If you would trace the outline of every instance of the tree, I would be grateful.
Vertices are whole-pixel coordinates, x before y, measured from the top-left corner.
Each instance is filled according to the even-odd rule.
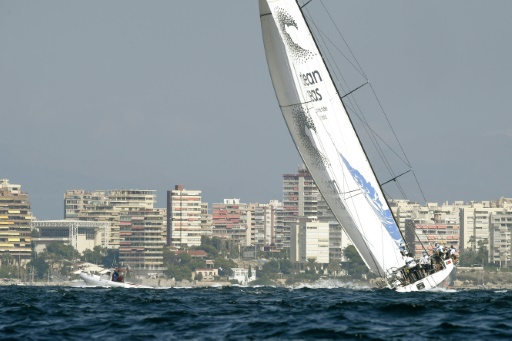
[[[203,277],[202,272],[201,274],[200,272],[196,274],[195,279],[195,280],[200,281],[204,278]]]
[[[478,264],[479,263],[478,259],[477,252],[471,249],[465,249],[460,253],[459,260],[459,265],[463,267],[468,267],[474,264]]]
[[[115,264],[119,264],[119,250],[117,249],[107,249],[106,254],[103,258],[102,263],[103,266],[106,267],[111,267],[115,265]]]
[[[42,279],[46,277],[48,273],[49,269],[49,265],[44,254],[41,254],[27,263],[27,268],[32,268],[33,270],[34,277],[37,279]]]
[[[80,257],[79,253],[73,246],[54,241],[47,244],[46,249],[46,253],[53,256],[51,258],[58,262],[63,260],[67,260],[72,261]]]
[[[211,238],[206,236],[202,236],[201,239],[201,247],[208,245],[213,246],[217,251],[217,255],[214,256],[217,257],[218,253],[222,253],[226,251],[226,241],[221,239],[217,237],[213,237]]]
[[[237,268],[237,264],[232,260],[219,257],[214,260],[215,265],[219,270],[219,276],[231,276],[234,272],[230,269],[232,268]]]
[[[2,254],[1,259],[2,266],[11,266],[13,263],[14,259],[10,252],[5,252],[7,253]]]
[[[334,277],[336,277],[342,272],[342,268],[339,262],[332,260],[327,267],[327,270],[328,274]]]
[[[476,238],[475,235],[471,235],[469,239],[469,243],[471,244],[471,250],[475,251],[476,249],[476,245],[475,247],[476,242]]]
[[[278,278],[278,273],[280,272],[281,264],[280,266],[280,261],[276,260],[270,260],[263,265],[261,269],[257,271],[257,278],[261,278],[276,279]]]
[[[306,270],[305,272],[309,274],[315,274],[318,272],[316,271],[317,265],[316,258],[309,258],[308,257],[306,266]]]
[[[353,245],[348,245],[344,250],[344,256],[349,260],[347,263],[347,271],[349,275],[359,279],[363,274],[368,274],[368,269],[365,264],[361,257]]]
[[[174,265],[172,265],[168,267],[168,269],[164,272],[169,278],[173,278],[177,281],[190,280],[192,275],[192,273],[188,267],[182,267]]]
[[[95,264],[102,264],[104,258],[107,254],[107,249],[100,246],[95,246],[93,250],[88,249],[84,250],[82,258],[84,261]]]
[[[293,269],[293,267],[289,259],[278,260],[280,271],[280,272],[286,275],[291,274]]]

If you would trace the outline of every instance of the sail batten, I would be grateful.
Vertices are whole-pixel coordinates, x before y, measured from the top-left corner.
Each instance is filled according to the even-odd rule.
[[[382,191],[348,115],[335,85],[296,0],[260,0],[259,4],[263,38],[269,70],[277,99],[290,134],[302,158],[321,193],[337,219],[350,237],[356,248],[367,265],[373,272],[383,275],[391,269],[401,267],[404,263],[399,247],[402,237],[385,199]]]

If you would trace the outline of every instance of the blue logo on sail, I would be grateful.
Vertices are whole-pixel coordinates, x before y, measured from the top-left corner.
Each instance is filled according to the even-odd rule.
[[[388,232],[398,245],[403,242],[402,237],[398,228],[389,209],[385,209],[378,194],[370,182],[368,182],[358,170],[352,167],[346,159],[340,154],[340,155],[353,178],[359,186],[363,192],[363,193],[377,215]]]

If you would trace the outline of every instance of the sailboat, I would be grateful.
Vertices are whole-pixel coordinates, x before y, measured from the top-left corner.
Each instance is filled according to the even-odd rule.
[[[410,277],[410,270],[406,263],[410,254],[407,250],[403,236],[392,214],[389,205],[347,111],[297,0],[259,0],[259,7],[263,41],[269,70],[278,102],[289,131],[299,153],[312,176],[320,192],[336,218],[348,235],[371,272],[382,278],[384,285],[399,292],[408,292],[426,290],[446,285],[454,269],[453,259],[439,259],[434,270]]]

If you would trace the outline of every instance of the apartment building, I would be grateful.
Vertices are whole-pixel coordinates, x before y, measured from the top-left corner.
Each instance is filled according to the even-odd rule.
[[[454,246],[455,248],[459,249],[460,228],[456,220],[442,219],[444,220],[430,221],[426,221],[423,219],[408,219],[406,223],[405,239],[411,250],[414,254],[416,258],[420,258],[424,250],[432,252],[436,242],[446,247]]]
[[[76,219],[80,213],[90,207],[101,206],[105,206],[107,202],[107,197],[105,192],[101,191],[86,192],[85,190],[70,190],[65,192],[64,199],[64,219]]]
[[[163,262],[163,248],[165,245],[165,240],[162,233],[165,229],[165,211],[151,208],[139,208],[141,209],[124,212],[120,218],[120,237],[119,258],[122,263],[128,266],[139,274],[148,275],[155,275],[160,274],[165,270]]]
[[[216,203],[212,204],[212,236],[231,241],[244,247],[247,246],[254,245],[253,237],[254,233],[253,228],[254,224],[252,222],[254,218],[254,204],[249,204],[241,203],[239,198],[223,199],[223,203]]]
[[[309,260],[312,260],[325,268],[329,263],[329,224],[317,221],[311,218],[303,217],[299,219],[298,224],[292,226],[291,231],[290,261],[294,264],[296,270],[305,270]]]
[[[318,221],[329,225],[329,261],[337,261],[339,262],[348,260],[344,258],[343,250],[348,246],[353,244],[342,227],[334,216],[332,212],[323,198],[318,203]]]
[[[275,238],[283,241],[283,247],[290,247],[290,234],[291,230],[298,222],[299,218],[304,217],[317,217],[318,213],[318,203],[321,199],[320,193],[311,175],[305,166],[301,166],[298,170],[297,174],[283,174],[283,231],[277,231],[281,234]]]
[[[251,228],[250,227],[252,245],[255,245],[258,249],[262,249],[267,246],[276,247],[275,227],[278,220],[279,220],[278,216],[281,211],[282,213],[282,203],[276,200],[272,200],[267,204],[254,204],[251,208],[252,213]]]
[[[117,189],[115,190],[87,192],[83,190],[71,190],[66,192],[64,197],[65,207],[65,220],[75,220],[91,222],[100,222],[107,225],[106,232],[101,233],[101,240],[99,244],[108,248],[119,249],[119,255],[120,261],[142,273],[156,273],[163,270],[163,253],[162,249],[165,244],[166,218],[166,210],[161,208],[153,208],[156,201],[156,190]]]
[[[106,222],[110,225],[105,236],[104,234],[101,244],[109,248],[118,248],[120,243],[120,217],[127,212],[144,209],[152,209],[156,201],[156,190],[125,189],[115,189],[117,190],[87,192],[83,190],[67,190],[64,196],[65,212],[65,219],[70,220],[93,221]]]
[[[489,246],[490,232],[490,216],[492,213],[501,211],[501,208],[496,208],[493,204],[492,207],[490,201],[473,202],[467,207],[461,208],[459,218],[461,229],[461,238],[460,243],[461,249],[468,249],[477,250],[480,245],[484,245]]]
[[[11,256],[13,261],[21,266],[25,265],[31,258],[31,229],[30,224],[33,218],[28,194],[22,192],[20,184],[11,184],[8,179],[0,179],[0,256],[7,255]]]
[[[186,190],[183,185],[176,185],[174,190],[167,191],[167,224],[168,228],[167,239],[167,245],[181,248],[185,248],[189,246],[199,246],[201,243],[202,223],[202,219],[201,215],[203,208],[201,200],[201,190]]]
[[[511,238],[512,224],[512,206],[505,206],[499,211],[491,212],[489,218],[490,222],[489,245],[489,261],[501,267],[508,267],[512,265],[511,258],[511,252],[512,242]]]

